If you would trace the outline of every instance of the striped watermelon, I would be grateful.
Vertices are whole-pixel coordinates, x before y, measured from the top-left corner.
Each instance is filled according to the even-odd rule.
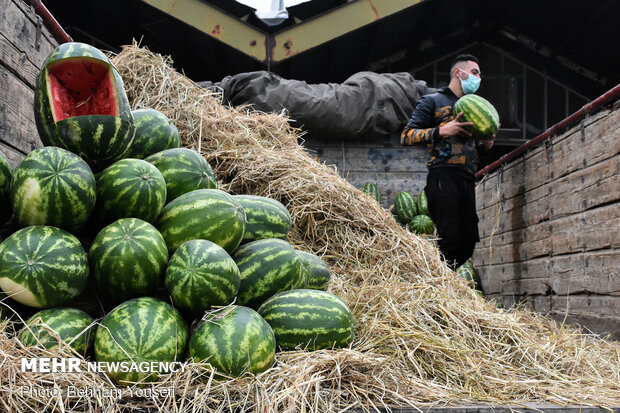
[[[409,227],[410,231],[415,232],[413,233],[419,234],[432,235],[434,232],[434,224],[432,220],[429,216],[425,215],[418,215],[410,222]]]
[[[151,297],[140,297],[122,303],[116,307],[104,317],[96,331],[94,347],[96,360],[100,362],[117,363],[123,362],[128,363],[173,362],[183,360],[186,349],[189,332],[187,324],[179,312],[168,303]],[[128,385],[139,382],[149,382],[158,381],[158,372],[122,371],[114,371],[110,369],[105,373],[118,384]]]
[[[302,264],[296,250],[286,241],[279,239],[264,239],[251,242],[240,246],[232,255],[241,273],[241,280],[237,300],[238,304],[257,309],[266,299],[279,292],[292,289],[299,285],[302,275]]]
[[[197,327],[190,338],[188,357],[196,362],[208,362],[218,373],[232,377],[237,377],[245,373],[258,374],[270,368],[275,362],[276,344],[274,334],[270,326],[255,310],[242,306],[231,306],[209,313]]]
[[[152,154],[171,148],[179,148],[181,142],[178,130],[171,120],[162,113],[157,110],[149,108],[132,110],[135,130],[134,138],[128,149],[123,155],[124,158],[134,158],[143,159]]]
[[[394,206],[397,214],[401,222],[409,223],[418,213],[417,208],[417,201],[415,197],[410,193],[406,191],[402,191],[396,196]]]
[[[303,270],[306,274],[305,278],[307,283],[300,283],[298,288],[304,288],[320,290],[326,290],[331,277],[331,273],[329,268],[325,262],[319,257],[312,253],[299,250],[297,252],[301,259]]]
[[[456,115],[463,111],[462,122],[473,122],[473,126],[468,126],[467,128],[475,139],[482,140],[487,140],[492,138],[499,130],[499,114],[493,105],[488,101],[480,96],[473,94],[466,94],[460,98],[454,105],[453,112]]]
[[[230,253],[239,245],[243,237],[246,217],[243,208],[234,200],[232,196],[218,189],[199,189],[185,194],[175,199],[165,206],[155,225],[160,231],[166,241],[169,253],[172,254],[184,242],[194,239],[204,239],[214,242]]]
[[[31,226],[20,230],[8,237],[0,246],[0,288],[18,302],[33,307],[44,308],[62,305],[79,295],[85,288],[89,272],[87,255],[79,241],[76,237],[61,229],[49,226]]]
[[[138,218],[148,222],[155,222],[164,205],[166,198],[166,183],[160,171],[151,164],[143,160],[128,158],[116,162],[97,175],[97,201],[93,215],[99,225],[104,226],[118,219],[128,217]]]
[[[347,304],[338,297],[328,292],[309,289],[298,289],[279,293],[271,297],[260,306],[258,312],[271,326],[274,332],[277,344],[280,348],[292,350],[298,348],[312,350],[347,346],[354,339],[356,324],[355,318]]]
[[[217,183],[212,169],[204,157],[197,152],[187,148],[175,148],[162,151],[149,156],[145,160],[158,168],[165,178],[167,190],[167,203],[188,192],[199,189],[204,189],[217,188]]]
[[[195,317],[200,316],[212,306],[224,306],[230,304],[236,297],[240,282],[240,272],[235,262],[223,248],[209,240],[196,240],[186,241],[175,251],[170,260],[166,269],[165,284],[171,296],[176,307]]]
[[[471,288],[478,289],[481,285],[481,283],[479,275],[472,263],[469,261],[467,261],[459,267],[456,272],[458,276],[468,281]]]
[[[13,169],[5,155],[0,151],[0,224],[5,222],[12,216],[12,210],[10,202],[10,187],[13,175]]]
[[[96,184],[94,175],[86,162],[76,155],[64,149],[53,147],[44,147],[35,150],[25,157],[21,164],[15,169],[11,189],[11,195],[14,213],[21,226],[42,225],[56,226],[72,232],[76,231],[82,227],[90,217],[95,205],[96,197]]]
[[[249,195],[234,195],[233,198],[244,208],[246,215],[246,226],[244,236],[242,243],[269,238],[275,238],[286,239],[291,227],[291,217],[289,211],[283,204],[276,200],[268,197]]]
[[[164,239],[156,228],[147,222],[134,218],[124,218],[116,221],[103,229],[95,238],[89,251],[89,259],[92,274],[98,290],[105,296],[118,301],[152,293],[157,287],[161,285],[168,260],[168,253]]]
[[[19,339],[24,346],[35,346],[40,345],[47,349],[52,349],[58,345],[58,338],[68,344],[78,353],[85,356],[94,338],[94,319],[82,310],[71,308],[52,308],[39,311],[27,320],[26,324],[19,334]]]
[[[369,182],[366,182],[368,183],[364,183],[361,187],[360,190],[368,195],[379,203],[381,202],[381,196],[380,191],[377,184]]]
[[[424,191],[422,191],[417,198],[417,208],[418,214],[425,215],[430,215],[428,207],[428,204],[426,195]]]
[[[56,146],[64,148],[83,157],[95,171],[99,171],[121,157],[130,145],[134,135],[133,118],[120,74],[105,55],[95,47],[83,43],[69,42],[60,45],[50,54],[43,64],[35,86],[34,101],[35,122],[42,142],[46,146]]]

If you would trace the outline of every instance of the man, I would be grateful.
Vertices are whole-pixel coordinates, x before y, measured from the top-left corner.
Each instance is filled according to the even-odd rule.
[[[423,96],[418,102],[412,115],[401,135],[401,144],[406,145],[425,143],[431,156],[428,166],[427,184],[424,190],[427,198],[430,215],[437,228],[439,239],[438,243],[440,251],[451,268],[456,269],[472,256],[475,244],[479,239],[475,198],[475,174],[478,163],[477,146],[482,146],[488,151],[493,145],[494,139],[477,143],[466,129],[472,122],[461,122],[462,113],[454,115],[451,108],[462,95],[476,92],[481,80],[481,75],[478,59],[471,55],[459,55],[454,59],[450,71],[450,84],[436,93]]]

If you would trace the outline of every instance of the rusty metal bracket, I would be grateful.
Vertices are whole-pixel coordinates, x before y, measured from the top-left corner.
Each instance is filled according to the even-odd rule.
[[[42,17],[37,14],[36,13],[37,20],[36,24],[36,28],[35,41],[33,47],[38,51],[40,50],[41,38],[42,35],[43,21]]]

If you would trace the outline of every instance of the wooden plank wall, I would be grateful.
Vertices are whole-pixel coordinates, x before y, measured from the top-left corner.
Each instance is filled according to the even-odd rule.
[[[44,60],[58,44],[43,25],[39,18],[34,12],[31,7],[21,0],[0,0],[0,150],[7,156],[15,168],[25,155],[36,148],[42,146],[34,121],[33,109],[34,89],[37,76]]]
[[[377,184],[382,196],[382,206],[387,209],[394,203],[394,199],[399,192],[406,190],[414,195],[418,195],[423,189],[426,182],[428,154],[424,146],[401,146],[400,141],[400,134],[390,136],[351,140],[323,139],[313,136],[308,136],[302,145],[310,151],[321,163],[334,166],[340,175],[359,189],[364,182],[373,182]]]
[[[474,264],[481,271],[482,286],[486,295],[508,306],[525,301],[535,310],[557,319],[579,324],[596,333],[610,334],[613,339],[620,340],[620,128],[620,101],[615,106],[586,118],[578,125],[548,142],[547,148],[541,147],[535,149],[490,175],[477,185],[477,198],[481,240],[474,254]]]

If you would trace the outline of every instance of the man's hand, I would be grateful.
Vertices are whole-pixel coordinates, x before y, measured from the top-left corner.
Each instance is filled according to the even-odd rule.
[[[439,128],[439,133],[441,137],[449,137],[461,135],[469,136],[473,135],[465,128],[468,126],[472,126],[474,122],[461,122],[460,120],[463,115],[463,112],[460,112],[455,118]]]
[[[496,138],[497,134],[496,132],[489,140],[482,141],[484,149],[487,151],[491,149],[493,147],[495,138]],[[501,128],[501,124],[500,123],[498,129]]]

